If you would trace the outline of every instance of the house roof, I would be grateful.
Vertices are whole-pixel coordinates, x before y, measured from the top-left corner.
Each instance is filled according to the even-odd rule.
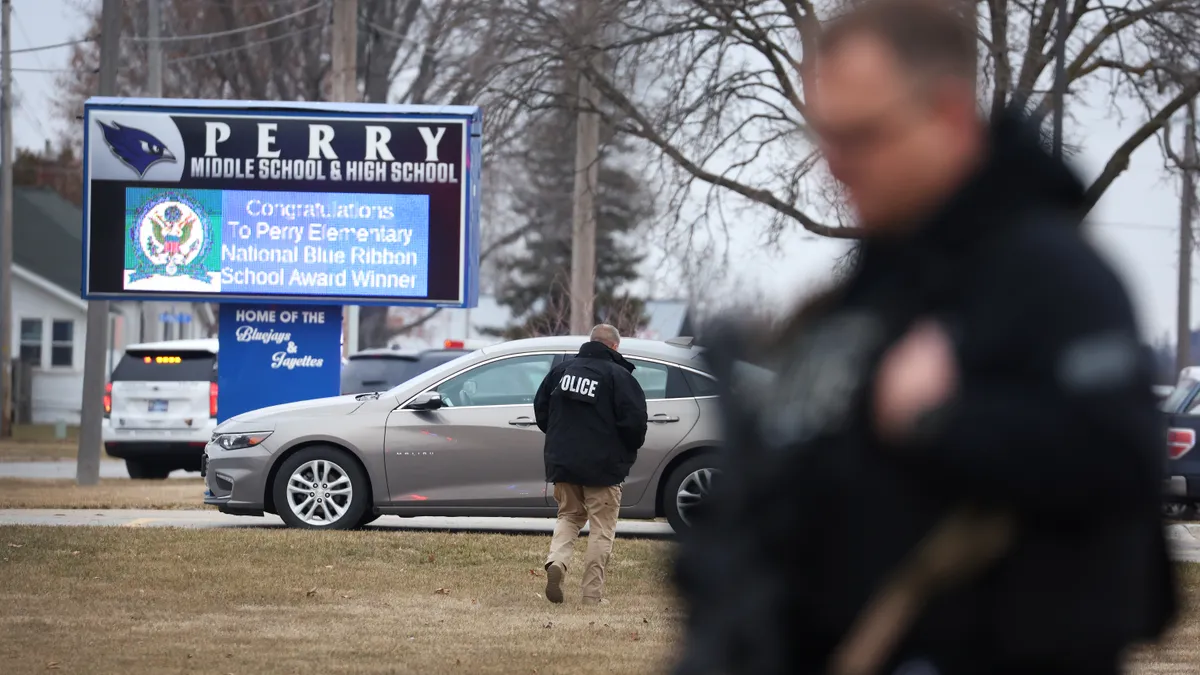
[[[76,297],[80,296],[82,285],[82,211],[49,188],[13,187],[13,263],[46,279]]]

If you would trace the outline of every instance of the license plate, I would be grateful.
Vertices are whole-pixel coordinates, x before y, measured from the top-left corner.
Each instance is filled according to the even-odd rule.
[[[205,454],[202,454],[200,468],[200,474],[202,478],[206,477],[206,471],[208,459],[206,452]]]
[[[168,401],[164,400],[150,400],[148,403],[148,412],[166,412],[168,408]]]

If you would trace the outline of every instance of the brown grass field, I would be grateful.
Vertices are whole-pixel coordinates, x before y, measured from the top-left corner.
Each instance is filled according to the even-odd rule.
[[[46,440],[23,440],[5,439],[0,442],[0,462],[29,461],[55,461],[74,460],[77,455],[77,442],[69,440],[60,441]],[[108,458],[105,454],[101,458]]]
[[[204,482],[198,478],[138,481],[126,479],[102,479],[96,486],[77,486],[73,480],[51,480],[0,478],[0,508],[119,509],[203,509]]]
[[[611,604],[585,608],[572,593],[561,607],[542,599],[545,537],[381,531],[316,533],[284,530],[202,530],[46,527],[2,527],[0,531],[0,658],[5,673],[61,672],[142,674],[185,673],[542,673],[661,672],[675,640],[679,618],[666,591],[665,543],[619,539],[607,574]]]
[[[191,530],[144,528],[0,527],[0,661],[6,674],[61,672],[139,675],[175,673],[477,673],[663,673],[670,662],[681,622],[665,575],[670,543],[619,538],[608,570],[610,605],[581,607],[574,592],[561,607],[542,599],[545,537],[388,531],[310,533],[286,530]],[[1165,645],[1135,655],[1130,674],[1196,673],[1200,658],[1200,610],[1193,603]],[[1188,597],[1200,597],[1200,565],[1180,567]]]

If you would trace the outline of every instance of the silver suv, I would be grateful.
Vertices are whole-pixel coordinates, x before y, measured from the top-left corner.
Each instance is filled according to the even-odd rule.
[[[386,392],[336,397],[272,407],[243,414],[219,425],[205,451],[206,503],[232,514],[251,515],[276,512],[289,526],[346,530],[367,523],[382,515],[553,516],[556,506],[544,478],[543,434],[536,428],[532,403],[538,386],[554,364],[574,356],[585,337],[556,337],[513,341],[477,350],[430,370]],[[712,453],[718,438],[715,383],[699,358],[701,351],[686,339],[670,342],[624,339],[620,350],[636,367],[634,374],[648,397],[649,431],[624,487],[621,517],[646,519],[664,516],[677,531],[687,527],[690,508],[706,494],[712,475]]]

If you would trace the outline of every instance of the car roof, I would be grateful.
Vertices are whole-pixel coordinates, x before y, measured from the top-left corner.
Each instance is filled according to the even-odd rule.
[[[690,340],[681,339],[676,343],[658,340],[635,338],[622,338],[619,348],[621,353],[627,356],[652,358],[683,365],[697,366],[696,362],[703,352],[702,348],[689,344],[682,344]],[[523,339],[506,342],[486,347],[481,350],[485,355],[500,355],[530,351],[549,350],[575,351],[590,339],[584,336],[555,336]]]
[[[219,341],[214,338],[204,338],[202,339],[186,339],[130,344],[125,347],[125,351],[152,351],[156,350],[167,351],[205,351],[215,354],[219,352]]]

